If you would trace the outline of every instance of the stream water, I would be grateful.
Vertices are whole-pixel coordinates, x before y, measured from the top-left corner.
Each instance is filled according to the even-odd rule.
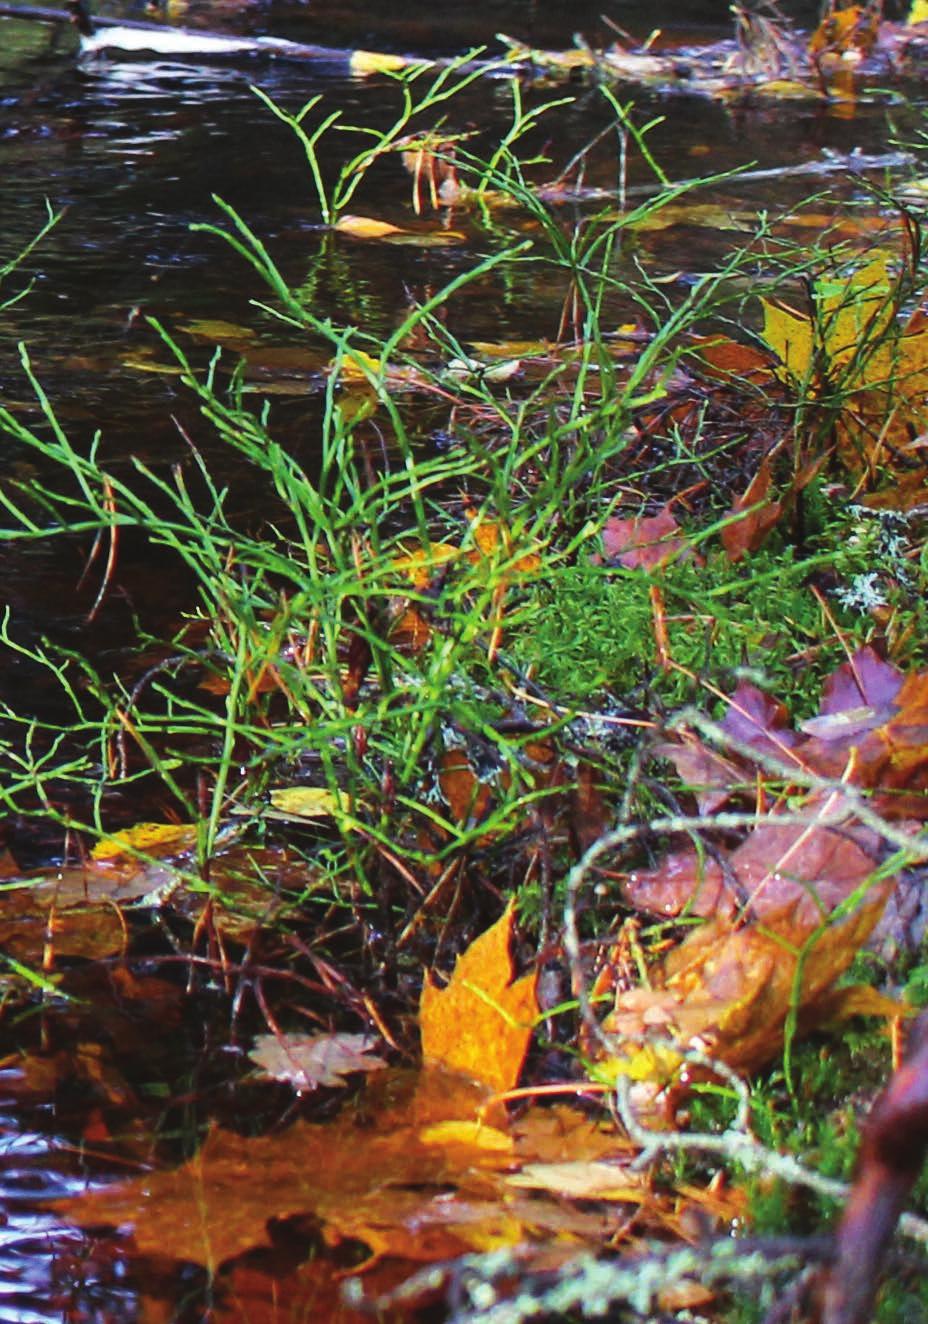
[[[184,445],[172,417],[185,412],[176,377],[148,370],[166,356],[144,319],[155,315],[203,362],[209,351],[183,327],[217,320],[256,328],[269,347],[259,368],[284,429],[310,446],[315,413],[310,366],[250,305],[267,293],[255,274],[221,240],[191,226],[220,221],[214,194],[234,206],[266,243],[289,281],[305,280],[323,243],[319,211],[299,145],[256,99],[252,83],[292,110],[319,93],[353,123],[382,124],[396,106],[396,87],[386,78],[353,79],[341,60],[296,65],[270,61],[215,65],[144,60],[79,65],[73,33],[6,19],[0,22],[0,265],[26,245],[44,221],[46,203],[64,216],[23,268],[34,280],[29,295],[0,315],[0,393],[28,416],[35,411],[16,346],[26,341],[35,370],[77,444],[101,430],[114,462],[164,463]],[[98,1169],[87,1127],[88,1110],[118,1101],[119,1082],[71,1070],[47,1092],[0,1062],[0,1324],[205,1319],[198,1277],[153,1264],[140,1281],[112,1239],[97,1241],[36,1208],[36,1202],[82,1188]],[[660,26],[672,42],[708,42],[730,35],[723,0],[576,0],[568,6],[536,0],[493,0],[372,6],[364,0],[315,0],[305,7],[200,5],[183,21],[322,44],[444,56],[492,41],[500,31],[539,47],[562,48],[579,32],[596,45],[611,40],[603,13],[639,39]],[[854,105],[778,102],[734,109],[701,96],[620,90],[643,120],[663,116],[648,142],[671,179],[747,165],[776,169],[819,161],[827,151],[883,153],[894,136],[913,137],[923,122],[920,86]],[[3,598],[11,609],[13,634],[34,639],[45,633],[100,650],[123,641],[136,609],[156,625],[180,611],[185,591],[127,548],[121,588],[91,636],[82,625],[88,604],[77,588],[74,561],[47,550],[12,550],[0,550]],[[478,257],[477,250],[347,244],[315,294],[318,310],[376,331],[393,327],[410,298],[435,287]],[[526,279],[504,293],[482,285],[465,304],[456,333],[462,338],[555,334],[563,292]],[[655,267],[686,272],[709,269],[729,239],[715,226],[683,225],[647,239]],[[735,214],[788,206],[817,188],[817,180],[785,174],[757,181],[728,180],[704,195]],[[546,147],[555,162],[565,162],[607,122],[597,94],[579,88]],[[453,111],[456,125],[491,135],[507,122],[512,102],[507,81],[497,78],[474,85]],[[72,1054],[83,1033],[79,1007],[4,1029],[6,1052],[21,1041]],[[112,1037],[143,1044],[159,1008],[111,989],[104,999]],[[364,195],[363,210],[398,223],[410,219],[410,182],[398,167]],[[182,1097],[178,1064],[153,1064],[134,1052],[124,1088],[145,1091],[160,1071]],[[0,684],[29,708],[43,706],[30,674],[10,664]],[[206,1060],[202,1025],[182,1026],[175,1045],[183,1061]],[[829,187],[855,192],[860,184],[829,178]],[[22,457],[12,454],[6,463],[22,477]],[[810,19],[810,4],[792,6],[799,18]],[[191,1067],[186,1092],[202,1089]],[[256,1312],[255,1320],[297,1318]],[[19,272],[4,296],[23,285]]]

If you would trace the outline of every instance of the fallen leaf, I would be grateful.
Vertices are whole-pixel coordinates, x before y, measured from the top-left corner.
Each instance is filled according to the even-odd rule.
[[[298,1091],[323,1087],[343,1087],[346,1083],[345,1077],[351,1073],[377,1071],[385,1068],[387,1063],[372,1052],[379,1042],[374,1036],[341,1033],[309,1035],[279,1035],[269,1034],[258,1036],[249,1055],[268,1077],[290,1083]]]
[[[91,853],[92,859],[97,862],[112,861],[134,857],[141,854],[160,856],[183,853],[196,845],[196,827],[173,823],[139,823],[130,828],[105,836],[95,845]]]
[[[653,989],[621,993],[604,1023],[604,1031],[615,1036],[624,1057],[635,1051],[634,1045],[655,1033],[684,1045],[696,1046],[736,1069],[753,1072],[781,1051],[785,1023],[792,1007],[798,1012],[800,1028],[806,1030],[836,1010],[827,997],[879,919],[891,884],[875,886],[866,900],[850,917],[813,929],[790,908],[767,917],[763,925],[738,926],[729,918],[719,915],[690,932],[651,974]],[[658,1084],[666,1084],[666,1064],[661,1063]],[[800,952],[809,947],[799,970]]]
[[[401,228],[390,223],[370,217],[349,214],[345,214],[336,221],[334,229],[355,238],[370,239],[380,239],[393,235],[403,234]]]
[[[782,501],[767,499],[772,479],[769,457],[764,457],[749,485],[742,495],[737,498],[731,510],[732,520],[724,526],[721,532],[721,540],[730,561],[739,562],[749,552],[756,551],[779,521],[783,511]]]
[[[649,1196],[651,1180],[648,1174],[632,1168],[630,1163],[624,1167],[612,1162],[583,1160],[554,1163],[529,1163],[505,1179],[512,1187],[550,1191],[566,1198],[619,1201],[638,1203]]]
[[[658,514],[648,517],[639,516],[623,519],[614,516],[609,518],[603,527],[602,536],[604,558],[631,569],[654,569],[687,553],[689,544],[681,534],[680,527],[667,505]]]
[[[536,996],[537,973],[533,972],[513,982],[514,970],[510,950],[515,903],[510,902],[500,919],[459,956],[450,982],[441,989],[428,974],[423,985],[419,1013],[423,1060],[472,1076],[500,1093],[513,1087],[519,1078],[535,1024],[540,1012]]]
[[[414,62],[407,57],[395,54],[355,49],[351,54],[349,62],[350,73],[356,77],[365,77],[381,74],[391,74],[401,72],[409,67],[413,63],[426,63],[421,60]]]
[[[317,819],[350,813],[350,798],[342,791],[325,787],[294,786],[271,789],[267,797],[277,817],[296,820],[305,819]]]

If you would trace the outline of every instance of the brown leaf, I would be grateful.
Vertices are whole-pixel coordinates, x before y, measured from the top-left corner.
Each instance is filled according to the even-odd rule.
[[[718,916],[691,932],[651,975],[655,988],[620,994],[603,1027],[621,1040],[648,1038],[658,1028],[684,1045],[694,1043],[735,1068],[751,1071],[765,1064],[782,1049],[783,1028],[796,993],[801,1028],[808,1029],[834,1008],[824,998],[840,975],[846,970],[880,916],[889,888],[884,882],[849,918],[823,927],[802,967],[801,978],[796,986],[798,952],[812,935],[806,923],[796,923],[791,910],[768,918],[764,926],[733,926],[731,919]]]
[[[782,501],[767,499],[772,479],[769,457],[764,457],[745,492],[734,502],[731,513],[735,518],[724,526],[721,532],[721,540],[730,561],[738,562],[749,552],[756,551],[781,518],[783,510]]]
[[[739,903],[739,896],[732,873],[728,881],[717,858],[689,849],[669,854],[657,867],[646,870],[636,870],[628,874],[623,885],[623,893],[628,902],[637,909],[665,917],[675,917],[685,912],[689,915],[707,917],[718,914],[734,915]]]
[[[696,356],[700,366],[714,375],[727,379],[735,379],[740,383],[747,381],[768,383],[772,375],[770,354],[755,347],[737,342],[723,336],[699,338],[695,340]]]
[[[509,953],[515,907],[511,901],[499,921],[472,943],[458,959],[450,982],[441,989],[427,975],[422,992],[419,1010],[423,1060],[469,1075],[502,1093],[517,1083],[539,1011],[536,994],[537,974],[533,972],[513,982],[513,964]]]
[[[480,781],[469,760],[465,748],[453,746],[442,751],[439,762],[438,784],[443,798],[447,804],[452,818],[456,823],[480,822],[488,813],[492,803],[492,791],[486,783]]]

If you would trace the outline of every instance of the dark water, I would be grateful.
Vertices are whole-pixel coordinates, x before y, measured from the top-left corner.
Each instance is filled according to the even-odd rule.
[[[173,329],[215,318],[253,328],[276,349],[295,348],[249,301],[267,294],[255,274],[219,240],[190,226],[220,221],[214,193],[231,203],[266,242],[287,278],[296,284],[314,276],[316,310],[375,331],[393,327],[407,303],[476,259],[480,247],[449,250],[340,245],[340,262],[319,272],[320,216],[300,148],[250,91],[252,81],[291,110],[320,93],[352,121],[377,125],[396,108],[396,90],[388,79],[353,80],[338,59],[315,66],[250,63],[217,67],[139,61],[78,68],[69,33],[53,45],[43,25],[0,23],[0,264],[28,242],[44,218],[45,201],[66,214],[26,266],[35,283],[27,298],[0,316],[0,388],[6,402],[35,414],[15,346],[26,340],[37,372],[76,442],[85,444],[98,428],[115,465],[134,455],[158,465],[183,449],[173,418],[187,408],[174,378],[138,367],[168,357],[144,321],[154,315]],[[142,1318],[138,1285],[112,1244],[65,1230],[51,1214],[34,1211],[35,1200],[80,1188],[99,1168],[80,1140],[88,1100],[66,1072],[51,1102],[31,1103],[18,1073],[0,1071],[0,1199],[8,1219],[0,1229],[0,1324],[49,1324],[52,1320],[129,1321]],[[491,2],[373,6],[364,0],[324,1],[295,9],[268,5],[246,12],[200,7],[184,20],[335,46],[448,55],[507,33],[537,46],[564,47],[578,31],[594,43],[611,40],[603,13],[638,38],[661,26],[673,41],[707,41],[729,35],[725,3]],[[880,152],[895,132],[912,133],[922,121],[917,95],[902,103],[862,102],[852,112],[811,102],[733,110],[696,96],[637,93],[640,119],[664,117],[649,140],[671,179],[743,165],[784,166],[818,160],[824,150]],[[83,630],[87,598],[76,586],[76,570],[49,551],[1,550],[4,598],[13,608],[13,631],[34,639],[44,632],[97,648],[118,641],[136,609],[162,621],[181,611],[185,588],[154,577],[151,564],[135,563],[128,547],[121,592],[103,618],[104,640]],[[485,284],[466,302],[454,329],[461,338],[555,334],[563,294],[529,278],[505,291]],[[667,270],[708,270],[729,240],[715,229],[684,227],[675,238],[648,238],[652,260]],[[563,164],[606,124],[602,101],[581,89],[546,147]],[[508,121],[511,93],[496,79],[471,90],[454,109],[455,125],[491,135]],[[787,206],[815,185],[788,177],[774,183],[729,182],[710,194],[732,210]],[[275,397],[275,417],[292,437],[312,435],[311,370],[296,359],[288,392]],[[410,216],[409,183],[399,168],[378,173],[358,209],[401,222]],[[45,702],[23,664],[8,665],[2,682],[27,707]],[[146,1290],[180,1300],[189,1286],[173,1271],[150,1270]],[[180,329],[177,336],[201,362],[209,351]],[[21,1036],[38,1047],[50,1028],[31,1026]],[[190,1056],[204,1053],[202,1039],[190,1031]],[[794,5],[791,12],[808,21],[814,6]],[[8,451],[7,475],[24,460]],[[168,1305],[157,1318],[186,1318]],[[76,1024],[49,1032],[79,1034]]]

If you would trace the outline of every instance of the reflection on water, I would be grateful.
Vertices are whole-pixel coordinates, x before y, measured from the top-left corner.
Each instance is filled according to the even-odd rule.
[[[66,214],[27,265],[35,283],[28,297],[2,315],[0,389],[8,406],[33,409],[14,346],[25,339],[39,376],[77,443],[101,429],[115,466],[137,457],[156,464],[175,457],[184,447],[172,419],[187,408],[173,375],[141,370],[167,358],[143,320],[153,314],[174,329],[210,317],[241,324],[277,349],[299,351],[249,300],[266,293],[253,272],[213,236],[190,227],[218,221],[214,193],[234,205],[267,243],[288,280],[305,286],[316,311],[373,330],[393,328],[407,305],[475,262],[492,240],[481,234],[455,249],[422,249],[328,242],[299,145],[253,96],[252,81],[293,111],[319,93],[349,121],[377,126],[394,110],[397,91],[388,79],[351,80],[343,69],[249,62],[211,67],[144,60],[77,68],[69,33],[52,43],[41,25],[2,22],[0,52],[4,117],[0,138],[3,207],[1,263],[30,240],[44,218],[45,199]],[[0,1229],[0,1321],[39,1324],[66,1319],[128,1321],[138,1317],[138,1300],[120,1257],[33,1208],[35,1201],[82,1188],[88,1178],[74,1147],[56,1138],[57,1116],[48,1112],[46,1133],[9,1102],[0,1114],[0,1195],[7,1221]],[[331,45],[436,52],[461,50],[504,31],[540,46],[568,46],[575,31],[608,42],[603,13],[639,36],[662,24],[676,36],[721,37],[719,0],[610,4],[579,0],[569,6],[527,0],[454,5],[408,4],[381,12],[364,0],[317,0],[303,11],[274,6],[238,16],[237,27]],[[735,110],[697,98],[622,89],[643,121],[657,120],[650,146],[669,176],[679,178],[754,162],[775,166],[817,159],[824,149],[883,151],[889,134],[887,111],[879,104],[859,106],[850,119],[840,108],[804,103]],[[464,300],[453,332],[460,338],[555,334],[564,291],[527,264],[505,289],[483,281]],[[83,608],[69,605],[77,572],[51,554],[5,551],[3,567],[15,633],[33,639],[49,629],[77,631]],[[732,236],[716,227],[680,226],[675,237],[637,236],[635,255],[665,273],[709,270]],[[606,108],[595,92],[578,88],[575,102],[539,140],[558,171],[608,124]],[[728,180],[706,194],[737,217],[761,207],[787,207],[816,185],[787,178],[760,186]],[[473,87],[451,111],[451,127],[491,133],[507,122],[511,102],[505,82]],[[362,208],[401,223],[411,218],[409,182],[396,164],[373,175]],[[133,565],[130,543],[123,552],[124,598],[107,610],[108,644],[152,592],[152,567]],[[295,395],[274,404],[278,425],[303,438],[313,436],[312,405]],[[892,112],[902,134],[920,115],[915,101]],[[29,677],[11,668],[4,683],[17,683],[20,703],[29,703]],[[616,177],[614,159],[590,166],[590,181]],[[180,608],[160,581],[156,593],[165,614]],[[190,7],[189,22],[210,21],[210,8]],[[207,352],[188,336],[183,344],[204,362]],[[631,166],[632,185],[648,177],[639,164]],[[796,5],[793,11],[808,16],[818,5]]]

